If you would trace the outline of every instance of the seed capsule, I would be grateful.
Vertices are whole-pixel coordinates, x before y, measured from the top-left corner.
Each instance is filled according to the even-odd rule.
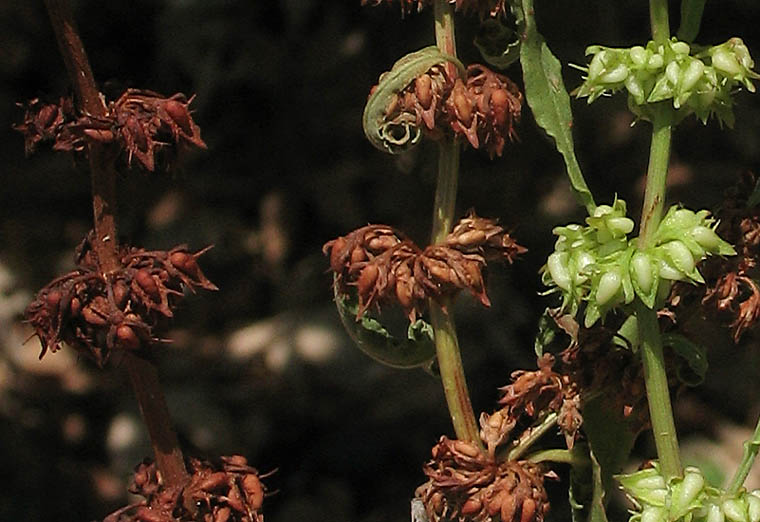
[[[170,99],[165,102],[164,107],[167,113],[185,134],[192,135],[192,128],[188,111],[185,105],[179,101]]]
[[[724,49],[718,49],[712,56],[712,64],[715,69],[721,72],[725,75],[731,77],[742,74],[742,69],[735,56],[731,53]]]
[[[693,256],[687,246],[682,241],[677,240],[671,241],[662,246],[673,265],[685,275],[687,275],[693,271],[695,266],[695,261]]]
[[[708,227],[699,225],[691,229],[689,233],[694,240],[707,250],[711,252],[715,251],[718,248],[722,241],[716,232],[712,229]]]
[[[732,522],[748,522],[748,516],[745,507],[741,501],[733,498],[729,498],[722,503],[721,508],[727,519]]]
[[[632,63],[638,67],[641,67],[645,65],[647,60],[647,52],[645,48],[641,46],[633,46],[629,51],[629,55]]]
[[[261,508],[263,504],[264,494],[264,490],[260,480],[255,474],[247,474],[242,479],[242,487],[246,494],[249,506],[253,509],[257,510]]]
[[[159,299],[160,297],[158,286],[148,269],[140,269],[135,272],[134,279],[142,289],[147,294],[154,299]]]
[[[125,349],[130,350],[137,350],[140,346],[140,340],[132,328],[128,325],[123,324],[118,327],[116,331],[116,337],[120,346]]]
[[[629,70],[627,65],[623,64],[619,64],[614,68],[610,71],[600,77],[599,81],[602,83],[613,84],[621,82],[625,80],[629,74]]]
[[[702,61],[697,59],[692,59],[683,73],[681,81],[681,89],[684,91],[688,91],[692,89],[702,77],[704,70],[704,65]]]

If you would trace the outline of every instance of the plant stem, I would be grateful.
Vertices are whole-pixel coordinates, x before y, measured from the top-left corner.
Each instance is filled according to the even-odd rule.
[[[656,312],[637,300],[635,309],[638,325],[640,348],[652,427],[661,468],[667,479],[683,475],[665,367],[661,335]],[[672,120],[672,111],[668,106],[655,107],[652,138],[638,248],[644,250],[652,245],[655,233],[660,223],[665,197],[667,171],[670,153]]]
[[[652,36],[655,43],[662,44],[670,39],[669,17],[668,10],[668,0],[650,0],[649,4],[650,8],[650,19]]]
[[[519,459],[534,443],[550,429],[556,425],[558,420],[558,413],[552,412],[543,419],[540,424],[531,428],[528,435],[520,439],[515,447],[510,450],[507,455],[506,460],[510,461]]]
[[[441,379],[454,430],[458,439],[473,442],[483,447],[479,435],[479,429],[471,403],[461,358],[450,302],[445,303],[445,307],[431,300],[430,304],[432,324]],[[452,139],[445,139],[440,141],[438,175],[434,204],[434,210],[431,239],[433,244],[443,241],[453,225],[458,179],[459,157],[459,145]],[[452,56],[456,56],[453,7],[447,0],[436,0],[434,9],[436,42],[441,51]]]
[[[547,461],[551,462],[569,464],[573,466],[580,466],[588,464],[588,460],[581,457],[571,450],[563,449],[549,449],[537,451],[524,459],[533,463],[538,463]]]
[[[125,357],[125,363],[152,441],[155,457],[165,485],[181,487],[187,480],[188,476],[176,434],[171,425],[167,406],[159,384],[157,372],[152,363],[128,353]],[[117,202],[115,155],[104,146],[93,142],[88,145],[92,185],[95,238],[93,248],[97,256],[100,271],[105,277],[121,268],[118,251],[116,222]],[[106,116],[106,107],[100,95],[82,42],[77,31],[68,0],[44,0],[55,33],[57,42],[82,112],[97,117]]]
[[[682,0],[681,9],[680,25],[677,34],[679,39],[690,43],[694,41],[699,31],[706,0]]]
[[[742,487],[751,469],[760,448],[760,419],[758,419],[752,438],[745,441],[742,459],[740,464],[731,481],[726,491],[726,496],[734,496]]]

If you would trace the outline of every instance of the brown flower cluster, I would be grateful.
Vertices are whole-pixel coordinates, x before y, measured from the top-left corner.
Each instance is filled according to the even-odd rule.
[[[703,310],[733,331],[733,341],[738,342],[744,333],[755,326],[760,318],[760,287],[757,282],[760,278],[760,205],[748,206],[748,197],[753,193],[759,177],[751,172],[745,172],[736,185],[728,190],[716,217],[721,220],[717,231],[721,237],[733,245],[739,255],[725,258],[715,256],[707,258],[700,264],[699,269],[706,281],[706,285],[697,287],[681,283],[674,285],[669,302],[678,315],[685,315],[692,306],[695,297],[700,298]]]
[[[330,266],[335,275],[339,293],[346,294],[350,285],[357,288],[360,317],[370,306],[397,302],[412,322],[424,310],[428,297],[443,304],[446,299],[466,289],[485,306],[491,304],[486,294],[482,270],[489,260],[506,260],[510,262],[519,254],[525,252],[496,221],[479,217],[472,213],[456,225],[443,244],[428,246],[423,250],[393,228],[383,225],[369,225],[326,243],[322,251],[330,257]]]
[[[105,275],[99,270],[97,257],[88,237],[78,249],[76,269],[52,281],[39,291],[35,299],[25,310],[26,320],[33,326],[42,346],[41,359],[47,351],[56,352],[64,342],[92,358],[100,367],[106,362],[113,350],[143,350],[160,341],[167,319],[173,316],[172,310],[183,295],[184,288],[194,291],[196,287],[211,290],[218,289],[202,273],[195,259],[208,249],[191,254],[184,245],[165,251],[150,251],[122,246],[120,252],[122,269]]]
[[[145,170],[154,171],[158,162],[170,169],[184,149],[192,147],[207,148],[200,136],[200,127],[193,121],[189,108],[192,98],[188,100],[183,94],[176,94],[168,98],[147,90],[128,89],[116,100],[108,104],[106,116],[100,117],[77,113],[71,98],[62,98],[56,103],[46,103],[38,99],[31,100],[25,107],[24,121],[14,128],[24,134],[26,154],[33,153],[41,142],[52,141],[54,150],[85,154],[89,143],[113,144],[125,160],[127,166],[131,166],[134,158]]]
[[[144,497],[144,501],[122,508],[107,516],[103,522],[264,522],[261,512],[266,489],[261,480],[266,475],[261,475],[240,455],[222,457],[217,464],[190,458],[191,479],[181,490],[164,488],[155,463],[145,462],[137,466],[130,492]]]
[[[533,371],[521,370],[512,373],[512,383],[501,388],[502,396],[498,402],[503,408],[490,416],[484,414],[481,418],[482,437],[490,449],[503,441],[508,433],[504,433],[505,428],[511,429],[524,417],[533,420],[539,414],[551,411],[558,413],[558,424],[565,437],[567,448],[572,449],[583,420],[580,411],[580,389],[569,374],[560,373],[554,370],[555,358],[546,352],[538,361],[538,370]],[[493,418],[507,420],[502,420],[497,424]]]
[[[422,499],[431,522],[453,521],[502,522],[541,522],[549,509],[548,498],[543,484],[546,474],[542,466],[523,461],[507,461],[498,463],[493,456],[485,454],[473,443],[442,437],[432,451],[432,459],[423,468],[429,480],[417,489],[416,496]]]
[[[512,140],[516,138],[514,124],[520,120],[523,96],[517,85],[505,76],[494,72],[479,63],[467,67],[465,78],[450,78],[444,66],[436,66],[417,78],[393,99],[385,112],[385,120],[392,128],[407,129],[412,121],[417,128],[423,126],[434,139],[449,131],[464,137],[473,148],[487,150],[491,158],[501,155],[507,139]]]
[[[505,0],[449,0],[449,3],[454,4],[457,11],[470,12],[477,12],[481,18],[491,17],[495,17],[501,14],[505,14]],[[402,12],[404,14],[414,11],[419,11],[428,6],[432,5],[432,0],[399,0]],[[368,5],[376,6],[382,3],[392,4],[394,0],[362,0],[362,5]]]

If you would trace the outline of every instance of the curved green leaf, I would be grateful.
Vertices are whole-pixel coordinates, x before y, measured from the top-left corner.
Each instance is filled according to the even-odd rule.
[[[335,296],[335,301],[343,326],[353,341],[364,353],[377,361],[394,368],[409,369],[427,365],[436,357],[436,351],[433,339],[433,330],[430,324],[420,319],[409,325],[406,339],[397,339],[377,320],[369,316],[366,312],[357,320],[358,304],[347,295],[338,294],[336,287]]]

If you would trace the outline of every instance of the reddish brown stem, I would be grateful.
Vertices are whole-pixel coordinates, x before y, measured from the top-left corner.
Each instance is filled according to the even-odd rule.
[[[153,363],[127,353],[125,363],[152,441],[156,462],[166,486],[180,487],[189,479],[178,441],[170,420],[168,408],[159,384],[157,371]],[[119,269],[116,221],[117,201],[115,157],[105,146],[95,143],[89,143],[89,151],[92,185],[95,238],[93,246],[98,258],[100,271],[106,275]],[[68,0],[44,0],[62,57],[73,85],[77,100],[82,111],[93,116],[106,116],[106,107],[98,89],[83,45],[76,28]]]

